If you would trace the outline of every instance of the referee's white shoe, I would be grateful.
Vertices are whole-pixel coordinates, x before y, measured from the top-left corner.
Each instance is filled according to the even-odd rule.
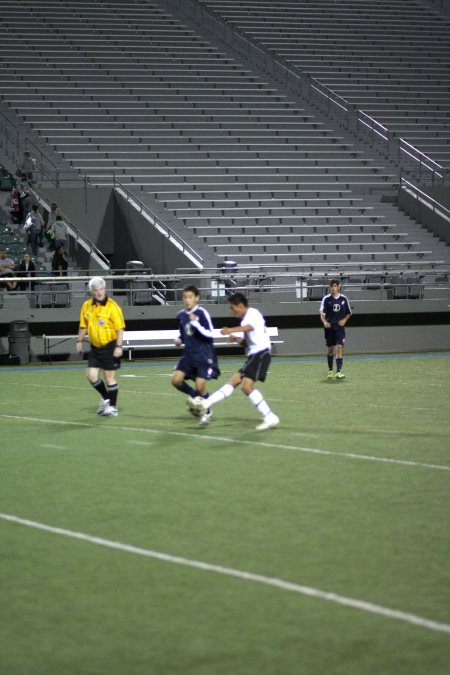
[[[100,413],[103,416],[117,416],[118,414],[118,412],[117,407],[109,405],[102,411],[104,412]]]
[[[102,415],[105,409],[110,406],[110,399],[104,399],[102,398],[99,406],[97,410],[97,414]]]
[[[269,413],[257,427],[256,425],[256,430],[261,431],[267,430],[275,427],[279,424],[280,420],[277,415],[273,413]]]

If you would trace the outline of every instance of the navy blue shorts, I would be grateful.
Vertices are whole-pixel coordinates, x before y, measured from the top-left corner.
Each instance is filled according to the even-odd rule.
[[[337,325],[329,328],[324,328],[325,336],[325,341],[327,346],[329,347],[337,345],[344,345],[345,339],[345,327]]]
[[[249,356],[243,366],[239,371],[242,377],[246,377],[254,381],[258,381],[264,382],[266,378],[267,373],[271,360],[271,354],[269,350],[263,350],[265,351],[258,352]]]
[[[194,358],[184,355],[183,356],[176,366],[175,370],[179,370],[185,373],[185,379],[196,380],[194,379],[201,378],[207,380],[216,379],[220,376],[220,372],[216,358],[205,358],[204,356],[201,358]]]

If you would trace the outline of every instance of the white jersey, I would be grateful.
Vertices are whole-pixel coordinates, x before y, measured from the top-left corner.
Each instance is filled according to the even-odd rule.
[[[248,332],[244,333],[244,337],[246,345],[246,354],[251,355],[264,350],[271,350],[271,345],[270,338],[266,330],[265,320],[262,314],[257,309],[249,307],[247,310],[241,321],[241,326],[252,325],[252,330]]]

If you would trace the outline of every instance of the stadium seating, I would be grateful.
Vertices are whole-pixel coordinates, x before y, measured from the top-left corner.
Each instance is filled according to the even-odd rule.
[[[143,5],[109,1],[107,16],[104,8],[88,2],[42,2],[27,0],[27,11],[33,12],[34,35],[22,34],[23,47],[18,54],[16,36],[24,21],[11,7],[3,7],[1,99],[73,169],[82,173],[95,186],[112,185],[117,178],[151,206],[159,206],[186,240],[195,237],[206,246],[211,266],[231,256],[241,264],[297,263],[314,269],[317,264],[376,263],[405,263],[446,259],[444,248],[389,204],[381,204],[368,190],[393,191],[398,178],[396,171],[321,116],[306,102],[300,102],[232,56],[155,1]],[[296,54],[285,51],[298,44],[287,34],[283,49],[269,34],[280,27],[260,14],[286,5],[293,20],[285,23],[296,37],[301,36],[304,57],[314,49],[310,63],[328,65],[327,49],[320,35],[337,44],[347,32],[343,17],[351,21],[345,7],[332,32],[326,20],[315,45],[311,47],[312,29],[320,19],[312,0],[304,8],[305,29],[298,27],[294,3],[260,2],[250,21],[239,22],[248,12],[245,0],[231,3],[205,2],[261,43],[303,68]],[[362,100],[373,93],[363,74],[354,81]],[[432,80],[426,92],[434,106],[445,88]],[[350,43],[345,53],[360,65],[365,62]],[[379,78],[380,96],[396,89]],[[265,40],[250,27],[261,18]],[[133,301],[145,298],[146,289],[134,289]],[[372,57],[377,42],[363,41]],[[440,124],[429,121],[434,133],[440,132]]]
[[[448,121],[450,105],[450,18],[438,14],[424,3],[405,3],[400,0],[382,0],[370,4],[365,0],[355,0],[336,3],[332,0],[262,0],[256,4],[250,0],[198,0],[200,4],[213,11],[261,49],[284,59],[289,66],[309,74],[348,102],[372,116],[389,130],[406,139],[445,168],[450,169],[450,131]]]

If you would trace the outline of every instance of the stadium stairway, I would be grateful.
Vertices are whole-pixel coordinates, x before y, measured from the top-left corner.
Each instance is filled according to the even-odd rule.
[[[445,252],[435,240],[431,249],[423,233],[412,229],[392,206],[387,214],[381,204],[370,200],[369,191],[393,192],[399,178],[395,170],[372,155],[361,143],[331,125],[305,102],[289,96],[283,89],[264,78],[168,11],[162,1],[140,2],[129,6],[117,0],[93,3],[14,0],[2,8],[4,27],[0,49],[0,97],[24,124],[28,124],[69,167],[86,176],[92,186],[113,185],[116,179],[137,193],[142,200],[171,218],[182,238],[194,237],[210,253],[206,261],[210,267],[231,256],[241,263],[293,262],[313,266],[320,261],[338,265],[352,260],[406,262],[441,259]],[[34,27],[32,35],[23,31],[24,10]]]

